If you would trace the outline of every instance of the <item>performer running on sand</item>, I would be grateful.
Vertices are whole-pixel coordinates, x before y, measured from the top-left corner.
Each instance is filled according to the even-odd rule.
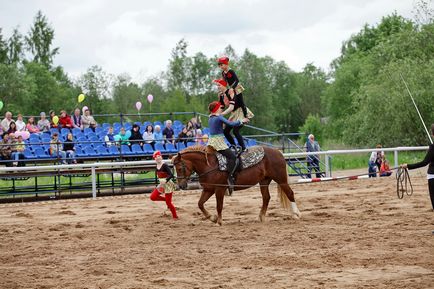
[[[234,175],[236,167],[236,157],[234,153],[227,145],[224,140],[223,129],[223,123],[228,127],[240,127],[243,123],[247,123],[249,121],[246,117],[241,121],[239,120],[232,122],[224,118],[221,114],[222,111],[220,102],[216,101],[210,103],[208,108],[211,114],[210,115],[208,125],[209,123],[210,137],[209,135],[208,146],[212,147],[227,158],[228,176],[229,193],[232,194],[234,183]]]
[[[218,64],[222,72],[222,79],[216,80],[213,81],[218,85],[220,93],[220,101],[223,106],[225,103],[225,98],[229,98],[228,107],[221,115],[225,115],[231,113],[228,119],[231,121],[243,120],[245,118],[251,119],[254,115],[246,106],[244,102],[242,92],[245,89],[239,84],[239,80],[234,70],[230,69],[229,64],[229,57],[222,57],[218,59]],[[230,133],[232,129],[237,140],[243,151],[245,151],[246,147],[243,139],[240,133],[241,126],[233,128],[227,125],[224,130],[224,134],[228,141],[233,146],[235,146],[235,141]],[[227,85],[229,85],[229,89],[227,89]]]
[[[159,184],[153,191],[150,196],[151,201],[165,201],[167,206],[170,210],[172,214],[173,219],[178,219],[176,209],[172,202],[172,194],[175,189],[175,185],[173,181],[174,176],[169,166],[162,162],[162,156],[160,151],[154,151],[153,157],[157,164],[156,172],[156,176],[159,180]]]

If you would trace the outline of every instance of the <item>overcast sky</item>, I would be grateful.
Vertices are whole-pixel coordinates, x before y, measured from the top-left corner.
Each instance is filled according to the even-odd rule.
[[[189,44],[188,50],[190,55],[200,51],[209,56],[220,54],[227,45],[231,44],[239,55],[247,48],[259,56],[269,55],[277,60],[283,60],[294,70],[299,71],[306,63],[311,62],[327,70],[331,61],[339,55],[342,42],[361,29],[365,23],[372,24],[379,23],[381,17],[395,12],[406,17],[412,17],[414,0],[333,0],[321,1],[306,0],[302,1],[288,0],[100,0],[51,0],[0,0],[0,25],[3,29],[3,33],[7,38],[17,25],[22,33],[27,33],[37,11],[42,10],[55,30],[55,46],[60,47],[60,54],[55,58],[55,63],[63,66],[70,75],[77,76],[93,65],[99,65],[106,71],[113,74],[128,73],[137,81],[142,81],[166,69],[171,50],[181,38],[185,38]]]

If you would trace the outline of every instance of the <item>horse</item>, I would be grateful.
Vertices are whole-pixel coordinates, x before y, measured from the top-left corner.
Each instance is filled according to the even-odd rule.
[[[177,181],[180,189],[187,189],[188,181],[193,171],[198,174],[199,182],[203,189],[200,198],[197,205],[204,215],[205,219],[209,219],[215,223],[222,225],[222,212],[225,193],[228,187],[227,181],[228,175],[228,171],[219,171],[218,161],[214,151],[212,151],[206,146],[191,146],[179,152],[172,158],[172,162],[176,170],[177,176]],[[282,206],[286,209],[290,207],[294,218],[298,219],[301,215],[294,198],[294,193],[288,183],[287,164],[281,152],[273,148],[263,147],[264,153],[263,159],[255,165],[249,168],[244,169],[237,173],[234,189],[236,191],[246,189],[259,183],[262,196],[262,207],[259,214],[259,221],[264,222],[270,198],[269,187],[271,181],[275,181],[278,185],[278,195]],[[205,209],[204,204],[215,193],[217,204],[217,216],[211,214]]]

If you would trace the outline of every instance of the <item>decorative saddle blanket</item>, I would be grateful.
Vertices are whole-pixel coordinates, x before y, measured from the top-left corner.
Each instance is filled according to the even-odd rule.
[[[263,158],[265,153],[264,152],[264,148],[261,146],[252,146],[254,147],[249,147],[249,149],[245,152],[241,153],[240,157],[240,161],[241,163],[239,166],[240,169],[245,169],[253,166],[259,163]],[[227,171],[227,161],[226,157],[221,154],[217,152],[216,151],[216,156],[218,160],[219,164],[219,170],[222,171]]]

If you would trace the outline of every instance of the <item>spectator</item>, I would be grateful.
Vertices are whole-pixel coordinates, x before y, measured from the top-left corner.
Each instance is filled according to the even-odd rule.
[[[196,132],[195,141],[197,145],[205,145],[205,143],[203,139],[203,135],[201,129],[197,129]]]
[[[73,127],[73,123],[69,115],[68,116],[65,110],[61,110],[60,115],[59,121],[59,125],[61,128],[65,128],[72,129]]]
[[[26,131],[26,125],[24,121],[23,122],[23,118],[22,114],[18,114],[17,117],[17,121],[15,122],[17,131]]]
[[[163,143],[163,135],[161,131],[161,127],[158,125],[156,125],[154,131],[153,135],[155,143]]]
[[[128,131],[127,133],[124,127],[123,126],[120,130],[119,134],[115,136],[115,142],[116,140],[119,144],[120,145],[130,145],[129,138],[131,135],[132,134]]]
[[[381,163],[380,172],[380,177],[391,176],[392,172],[390,169],[389,163],[387,159],[383,155],[383,159]]]
[[[201,123],[200,116],[195,116],[197,117],[194,117],[190,120],[192,128],[195,130],[202,128]]]
[[[49,111],[50,121],[50,127],[53,128],[58,128],[59,123],[55,124],[54,125],[53,119],[55,115],[56,117],[56,115],[55,111],[51,110]]]
[[[66,153],[66,158],[68,161],[68,163],[72,163],[76,164],[77,162],[75,158],[75,153],[74,142],[72,133],[68,133],[67,136],[67,138],[63,145],[63,149]]]
[[[0,124],[0,137],[3,136],[4,133],[3,130],[2,126]]]
[[[192,135],[191,131],[188,131],[186,126],[184,126],[182,130],[178,135],[178,137],[176,141],[178,143],[183,141],[186,146],[188,144],[186,143],[192,140]]]
[[[41,112],[40,115],[40,120],[38,122],[38,127],[41,132],[46,132],[50,131],[50,122],[46,119],[46,115],[45,112]]]
[[[8,112],[5,113],[5,118],[0,122],[2,123],[0,123],[4,132],[7,132],[9,130],[10,124],[10,123],[14,121],[12,118],[12,113],[8,111]]]
[[[3,138],[0,144],[1,144],[0,149],[0,155],[3,161],[4,160],[9,160],[11,159],[12,149],[12,143],[11,136],[8,134],[6,132],[3,136]]]
[[[11,123],[10,121],[10,125],[8,130],[7,131],[8,134],[13,134],[17,131],[16,124],[13,120]]]
[[[14,159],[13,166],[17,166],[19,164],[18,160],[26,158],[24,156],[25,144],[21,135],[19,135],[16,142],[13,143],[12,148],[12,152],[11,156],[13,161]],[[20,162],[20,166],[21,166],[25,164],[22,163],[22,165]]]
[[[307,173],[308,178],[311,178],[311,172],[313,168],[316,172],[316,177],[319,178],[321,177],[319,162],[319,155],[309,155],[308,157],[307,155],[308,165],[308,175]],[[320,147],[318,143],[318,142],[315,141],[313,133],[308,136],[308,140],[305,145],[306,152],[318,152],[320,151]]]
[[[196,130],[195,126],[191,120],[189,121],[188,121],[187,125],[187,129],[191,134],[194,137],[196,134]]]
[[[384,155],[384,151],[379,151],[381,152],[377,152],[376,160],[375,162],[377,167],[377,171],[380,171],[381,166],[382,162],[383,159],[385,154]],[[381,149],[382,147],[381,143],[380,145],[379,143],[376,147],[377,149]]]
[[[59,141],[58,137],[58,133],[54,132],[52,136],[52,140],[50,142],[50,155],[61,159],[63,164],[66,164],[66,152],[63,150],[63,146],[61,142]]]
[[[174,131],[172,127],[172,122],[171,120],[167,120],[166,122],[166,126],[163,131],[162,133],[166,141],[166,143],[169,142],[173,144],[175,143],[174,135]]]
[[[81,130],[85,129],[83,127],[81,112],[79,108],[76,108],[74,111],[74,115],[72,116],[73,128],[79,128]]]
[[[85,113],[82,117],[82,121],[83,127],[84,129],[89,127],[93,129],[91,130],[95,130],[97,124],[95,120],[91,114],[89,109],[87,109],[86,108]]]
[[[27,131],[29,131],[31,133],[40,133],[40,131],[38,127],[35,123],[34,121],[34,117],[30,117],[28,120],[28,122],[26,126]]]
[[[142,139],[143,137],[145,143],[150,144],[155,151],[155,147],[154,134],[153,136],[154,130],[152,125],[147,125],[145,130],[142,136]]]
[[[104,138],[105,142],[107,147],[109,147],[113,145],[115,145],[115,140],[114,136],[115,137],[113,133],[113,127],[110,126],[108,129],[108,131],[105,137]]]
[[[132,127],[131,131],[131,135],[129,138],[132,144],[138,144],[141,146],[143,146],[144,142],[143,141],[142,135],[140,132],[140,126],[136,124],[135,123]]]
[[[373,151],[375,152],[372,152],[370,158],[369,157],[368,168],[369,178],[374,177],[376,177],[377,169],[376,161],[377,159],[377,152]]]

